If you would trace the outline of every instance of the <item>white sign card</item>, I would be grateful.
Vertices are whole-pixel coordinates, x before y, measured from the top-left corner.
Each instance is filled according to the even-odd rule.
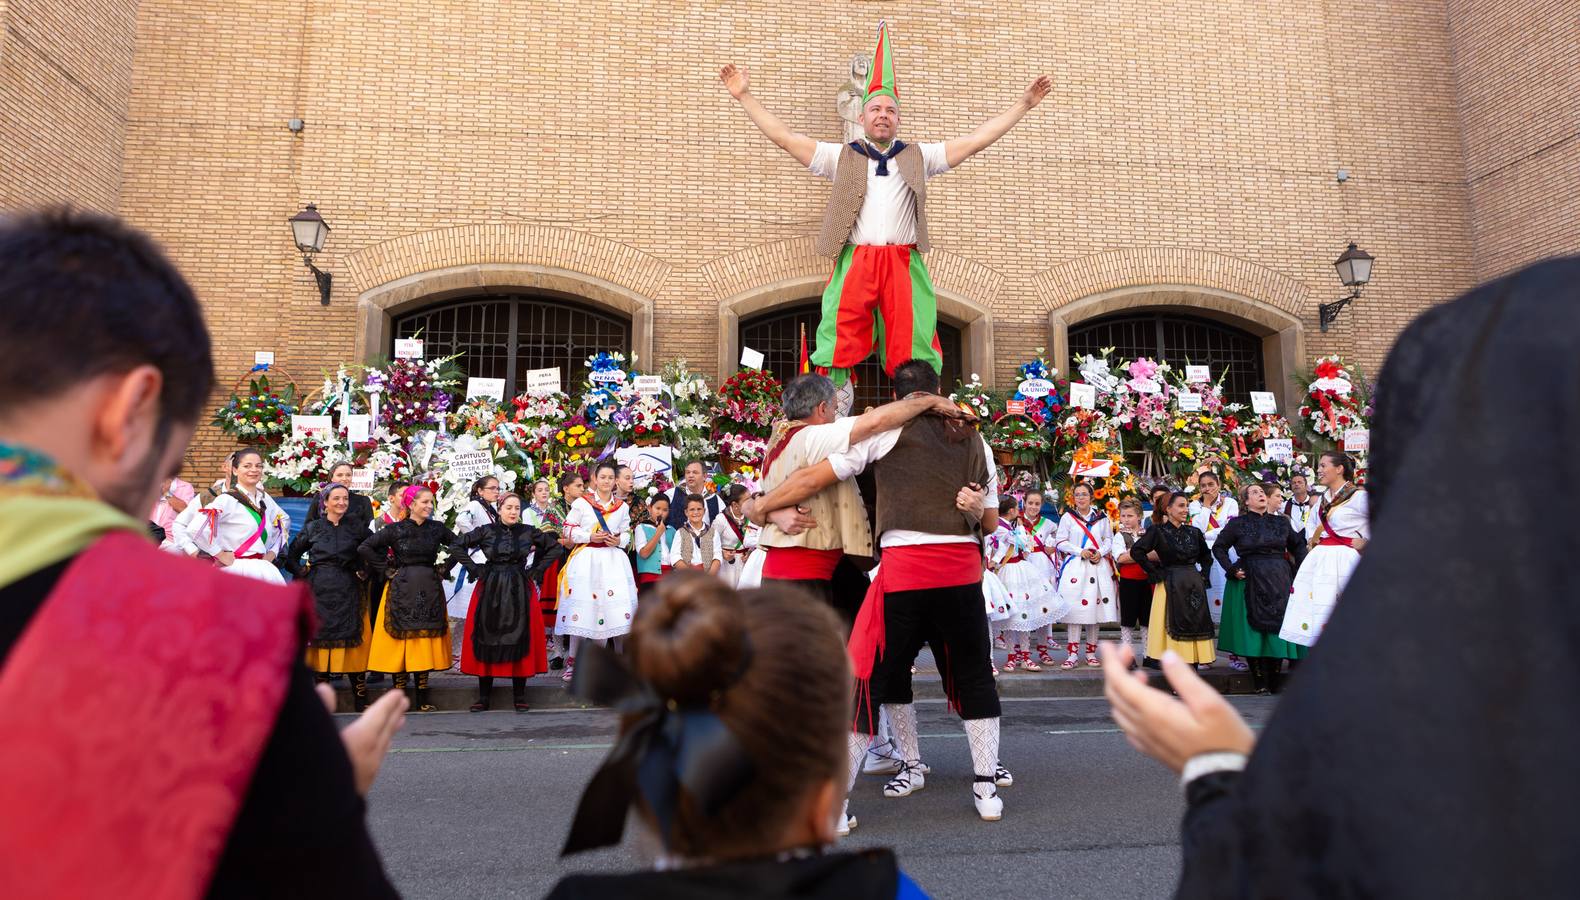
[[[631,467],[634,486],[638,488],[644,488],[659,474],[669,475],[673,465],[673,448],[663,446],[643,447],[630,446],[617,449],[615,453],[616,462]]]
[[[1186,365],[1186,380],[1191,383],[1211,383],[1210,367],[1205,365]]]
[[[1277,408],[1275,396],[1272,392],[1251,391],[1250,396],[1253,412],[1259,415],[1266,415],[1277,414]]]
[[[634,387],[637,394],[643,396],[656,396],[663,392],[662,376],[652,375],[641,375],[634,378]]]
[[[1194,392],[1182,392],[1177,397],[1179,410],[1183,412],[1199,412],[1202,408],[1202,394]]]
[[[275,355],[273,351],[255,351],[254,365],[268,365],[272,366],[275,362]]]
[[[561,391],[561,370],[556,367],[551,368],[528,370],[526,374],[526,385],[528,394],[537,396],[555,393]]]
[[[494,467],[491,455],[486,451],[458,451],[451,454],[448,465],[449,471],[460,480],[476,479],[491,472]]]
[[[1349,428],[1344,433],[1344,452],[1369,452],[1369,429],[1363,428]]]
[[[371,415],[342,415],[341,420],[341,427],[347,431],[347,439],[353,443],[365,442],[371,439]]]
[[[321,438],[332,438],[334,434],[334,428],[331,417],[327,415],[291,415],[292,438],[299,438],[309,435],[314,435]]]
[[[1017,389],[1022,396],[1028,398],[1041,398],[1050,395],[1054,389],[1054,383],[1048,379],[1032,378],[1021,382]]]
[[[423,341],[419,339],[396,339],[395,344],[395,351],[394,355],[396,359],[423,359],[424,349]]]
[[[375,486],[375,471],[370,468],[353,468],[350,487],[352,491],[371,492]]]
[[[1112,473],[1114,464],[1112,460],[1097,460],[1083,465],[1077,462],[1072,461],[1070,475],[1075,477],[1108,478]]]
[[[1293,459],[1293,439],[1281,439],[1269,438],[1264,441],[1264,449],[1270,459],[1285,463],[1291,463]]]
[[[749,348],[742,348],[740,363],[743,368],[757,369],[761,369],[765,361],[764,355],[759,351]]]
[[[504,402],[505,378],[491,378],[469,377],[467,384],[467,399],[469,400],[475,397],[481,397],[498,402]]]
[[[1078,408],[1089,409],[1095,408],[1095,387],[1089,384],[1081,383],[1070,383],[1070,399],[1071,405]]]

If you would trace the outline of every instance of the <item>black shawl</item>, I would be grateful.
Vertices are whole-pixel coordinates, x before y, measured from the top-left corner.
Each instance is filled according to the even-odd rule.
[[[292,541],[283,560],[283,566],[295,576],[304,579],[312,589],[319,626],[311,642],[313,646],[323,648],[357,647],[363,640],[362,629],[366,584],[357,574],[366,569],[358,551],[364,534],[356,530],[358,526],[346,517],[337,526],[324,517],[309,521]],[[308,555],[310,566],[304,568],[300,562],[304,553]]]
[[[471,609],[473,654],[479,662],[493,663],[513,662],[524,658],[531,650],[530,642],[541,633],[530,626],[541,613],[534,604],[526,563],[536,555],[534,567],[565,553],[554,532],[542,531],[526,523],[511,525],[496,523],[479,527],[456,539],[450,546],[450,557],[458,559],[477,584]],[[475,562],[470,555],[471,550],[483,550],[487,562]]]
[[[1243,774],[1202,778],[1185,819],[1181,898],[1550,897],[1574,895],[1574,811],[1580,808],[1580,721],[1569,666],[1580,640],[1580,613],[1571,561],[1580,558],[1580,529],[1540,525],[1564,499],[1552,481],[1574,471],[1580,435],[1580,258],[1534,266],[1423,314],[1401,334],[1380,375],[1369,482],[1373,536],[1321,638],[1283,696]],[[1501,612],[1529,623],[1510,648],[1468,638],[1466,627]],[[1474,480],[1476,501],[1466,506],[1465,479]]]
[[[1177,640],[1211,640],[1215,635],[1206,593],[1206,578],[1211,566],[1212,556],[1201,531],[1190,525],[1176,526],[1166,520],[1162,525],[1145,530],[1130,549],[1131,556],[1154,580],[1161,580],[1165,587],[1165,630],[1170,638]],[[1160,560],[1154,562],[1149,556],[1155,550]]]
[[[393,550],[393,567],[388,570],[388,593],[385,602],[385,630],[390,636],[400,639],[443,636],[446,632],[448,623],[443,585],[443,574],[437,567],[437,557],[440,550],[456,539],[449,529],[431,518],[419,525],[408,519],[384,527],[362,542],[358,552],[369,569],[388,565],[388,551]]]
[[[1222,528],[1211,552],[1230,580],[1243,571],[1247,617],[1251,627],[1260,633],[1277,635],[1281,628],[1291,590],[1294,574],[1306,552],[1305,535],[1297,535],[1288,519],[1278,514],[1263,514],[1244,511]],[[1232,549],[1238,554],[1238,560],[1231,564],[1228,552]]]

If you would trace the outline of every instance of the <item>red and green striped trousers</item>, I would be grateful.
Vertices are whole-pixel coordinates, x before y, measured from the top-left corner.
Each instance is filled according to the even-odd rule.
[[[935,292],[921,254],[911,245],[844,245],[822,297],[821,319],[816,334],[816,348],[810,362],[830,373],[837,386],[846,382],[850,369],[864,360],[877,345],[880,362],[891,377],[897,365],[913,359],[924,360],[941,373],[942,355],[936,333],[937,313]]]

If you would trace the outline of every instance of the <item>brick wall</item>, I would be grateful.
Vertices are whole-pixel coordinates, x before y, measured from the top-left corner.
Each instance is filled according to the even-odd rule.
[[[64,202],[111,212],[118,210],[128,98],[131,88],[138,0],[0,0],[0,209]]]
[[[1478,279],[1485,280],[1549,256],[1580,253],[1580,16],[1572,0],[1505,0],[1494,4],[1452,0],[1447,5],[1467,174]]]
[[[830,140],[841,133],[834,102],[853,54],[867,53],[878,16],[892,23],[906,137],[953,138],[1009,105],[1039,71],[1055,77],[1054,93],[1001,143],[930,187],[935,259],[962,302],[990,309],[997,364],[972,359],[972,367],[1003,379],[1038,346],[1051,346],[1049,312],[1081,298],[1074,282],[1103,266],[1104,283],[1178,283],[1197,263],[1158,268],[1157,259],[1214,259],[1203,271],[1249,273],[1228,289],[1299,316],[1309,354],[1343,351],[1372,371],[1410,317],[1472,285],[1471,228],[1447,18],[1441,3],[1181,0],[1060,5],[895,0],[881,4],[791,0],[677,4],[584,0],[569,15],[543,4],[381,0],[291,6],[248,0],[218,8],[205,0],[143,0],[121,207],[165,242],[195,282],[213,322],[226,386],[264,348],[305,380],[352,354],[359,326],[358,295],[427,270],[544,258],[593,282],[623,258],[638,269],[627,281],[651,285],[653,344],[660,359],[684,355],[705,372],[722,368],[719,322],[726,303],[752,292],[815,294],[824,265],[808,249],[828,189],[761,137],[716,80],[718,66],[732,61],[750,68],[755,93],[795,129]],[[1342,295],[1330,263],[1351,239],[1379,257],[1372,285],[1329,335],[1316,332],[1316,303]],[[319,264],[336,274],[334,302],[326,309],[292,248],[284,219],[312,200],[334,227]],[[307,121],[300,136],[285,129],[293,115]],[[221,443],[210,434],[200,450],[206,460]],[[1272,282],[1286,293],[1255,296]]]

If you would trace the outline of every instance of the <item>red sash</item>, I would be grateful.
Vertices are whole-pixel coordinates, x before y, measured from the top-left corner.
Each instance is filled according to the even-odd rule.
[[[1040,539],[1034,526],[1027,524],[1026,531],[1031,545],[1030,550],[1034,552],[1039,552],[1052,557],[1046,546]],[[1042,521],[1040,516],[1037,523]]]
[[[250,547],[265,535],[264,511],[254,507],[251,502],[237,491],[232,490],[229,494],[240,503],[245,511],[257,519],[257,530],[238,546],[234,551],[236,558],[252,558],[244,555]]]
[[[1321,537],[1319,541],[1319,546],[1338,546],[1353,547],[1353,538],[1342,537],[1332,534],[1331,529],[1329,535]]]
[[[739,524],[730,515],[727,510],[721,510],[722,517],[734,532],[739,546],[731,549],[741,549],[744,545],[744,534]]]
[[[1065,512],[1075,521],[1095,550],[1101,554],[1101,558],[1108,562],[1112,574],[1117,576],[1117,569],[1111,557],[1107,555],[1106,549],[1101,546],[1089,528],[1088,524],[1081,519],[1071,511]]]
[[[282,702],[290,672],[310,627],[311,595],[304,586],[280,587],[216,572],[211,567],[159,551],[140,536],[120,532],[101,538],[75,559],[13,648],[0,677],[0,764],[0,840],[0,863],[9,897],[188,898],[205,894]],[[172,634],[201,634],[177,655],[149,652],[168,643]]]

